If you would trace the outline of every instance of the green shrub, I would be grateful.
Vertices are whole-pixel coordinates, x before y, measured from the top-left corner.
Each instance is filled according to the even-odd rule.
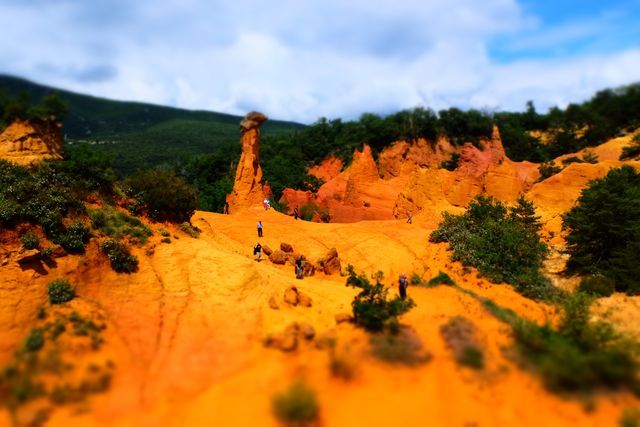
[[[513,322],[514,337],[522,355],[539,371],[546,385],[553,390],[586,391],[602,386],[609,387],[627,387],[632,390],[637,386],[638,358],[637,345],[614,331],[611,325],[600,321],[591,323],[589,311],[591,299],[582,292],[567,296],[563,304],[563,314],[557,330],[548,325],[540,326],[533,322],[520,318]]]
[[[539,165],[540,178],[536,181],[540,182],[562,171],[564,169],[561,167],[556,165],[552,162],[546,162]]]
[[[622,152],[619,158],[621,160],[631,160],[640,157],[640,134],[637,134],[633,139],[630,145],[623,148]]]
[[[153,234],[150,228],[145,225],[141,220],[109,207],[94,211],[88,213],[92,222],[92,226],[107,236],[117,239],[128,237],[138,243],[143,244],[147,242],[149,236]]]
[[[455,283],[451,277],[446,273],[440,271],[437,276],[436,276],[429,280],[428,285],[429,286],[435,286],[443,284],[448,285],[455,285]]]
[[[53,249],[50,247],[46,247],[41,250],[41,254],[40,254],[43,259],[49,259],[52,257],[53,253]]]
[[[49,283],[48,290],[49,300],[51,304],[61,304],[65,302],[71,301],[75,296],[75,292],[69,281],[66,279],[57,279]]]
[[[180,225],[180,229],[187,234],[193,238],[198,238],[200,234],[201,231],[196,227],[192,226],[189,222],[184,222]]]
[[[482,369],[484,366],[484,354],[476,337],[476,328],[474,324],[466,318],[461,316],[454,316],[441,326],[440,332],[448,347],[453,351],[457,363],[475,369]]]
[[[630,166],[613,169],[603,178],[591,181],[582,191],[576,203],[564,216],[563,227],[569,231],[566,238],[569,257],[566,267],[571,271],[586,275],[601,275],[615,281],[615,290],[633,295],[640,294],[640,264],[637,260],[637,256],[640,251],[640,173]]]
[[[322,222],[329,222],[330,218],[329,215],[329,211],[321,209],[320,207],[312,203],[308,203],[301,206],[299,210],[300,214],[300,218],[306,221],[312,221],[316,213]]]
[[[171,239],[169,237],[165,237],[161,239],[161,243],[171,244],[169,243],[171,243]]]
[[[502,203],[490,197],[479,196],[470,202],[466,212],[461,215],[452,215],[445,211],[443,220],[430,236],[430,241],[438,243],[443,242],[449,243],[449,249],[453,251],[452,260],[461,262],[465,266],[476,267],[482,275],[494,282],[505,282],[513,284],[519,292],[528,297],[541,298],[548,296],[551,288],[550,282],[541,275],[540,269],[548,251],[546,244],[540,240],[539,231],[541,226],[532,203],[521,197],[515,206],[508,208]]]
[[[640,427],[640,408],[628,408],[623,411],[620,419],[619,426],[622,427]]]
[[[572,156],[562,160],[562,164],[565,165],[567,165],[573,163],[584,163],[584,160],[576,156]]]
[[[112,267],[116,272],[123,273],[132,273],[138,270],[138,260],[136,256],[131,255],[130,251],[127,245],[114,239],[110,239],[105,241],[101,244],[101,248],[108,258]]]
[[[484,369],[484,354],[481,349],[473,346],[467,346],[462,349],[461,353],[456,360],[462,365],[469,367],[473,369]]]
[[[317,400],[315,392],[307,387],[302,381],[295,381],[287,390],[275,395],[272,402],[272,406],[274,414],[281,422],[302,425],[313,422],[318,418],[320,409]]]
[[[349,277],[347,278],[346,285],[360,290],[359,294],[355,296],[352,302],[353,313],[355,322],[366,329],[372,331],[380,331],[386,326],[393,328],[397,328],[399,316],[407,312],[416,305],[411,298],[407,299],[403,299],[397,296],[390,300],[387,298],[388,290],[379,280],[381,278],[377,275],[375,284],[371,284],[364,274],[357,275],[354,270],[353,266],[349,265],[347,269]]]
[[[422,278],[416,273],[414,273],[411,277],[411,284],[414,285],[420,285],[422,282]]]
[[[26,338],[23,345],[24,350],[28,352],[36,352],[40,350],[44,345],[44,335],[41,329],[34,328],[30,332]]]
[[[590,150],[586,150],[583,155],[582,160],[587,163],[594,164],[598,163],[598,157],[594,152]]]
[[[182,179],[173,173],[159,168],[137,173],[126,180],[127,194],[142,202],[146,215],[150,218],[157,221],[164,221],[181,222],[188,221],[193,214],[197,206],[197,196],[195,190]]]
[[[373,355],[378,359],[387,363],[411,366],[427,362],[431,357],[429,353],[424,350],[422,343],[418,335],[412,330],[408,328],[400,328],[396,333],[387,331],[373,334],[369,337]]]
[[[68,228],[67,226],[65,233],[59,236],[55,241],[63,247],[67,251],[71,253],[79,253],[83,251],[85,244],[89,241],[90,235],[89,227],[80,221],[74,221]]]
[[[37,249],[40,245],[40,241],[37,235],[36,235],[32,233],[25,233],[20,238],[22,245],[25,249]]]
[[[455,171],[453,170],[457,169],[460,157],[460,154],[456,152],[452,153],[452,154],[450,159],[442,162],[441,161],[440,168],[445,169],[451,171]]]
[[[582,278],[578,288],[579,291],[591,295],[605,297],[611,296],[615,291],[615,280],[612,279],[599,274],[594,275],[590,275]]]

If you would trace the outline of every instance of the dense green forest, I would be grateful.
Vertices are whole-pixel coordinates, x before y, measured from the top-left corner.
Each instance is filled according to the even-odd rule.
[[[6,120],[16,109],[22,112],[31,105],[37,105],[48,95],[55,92],[68,109],[63,122],[63,133],[68,144],[90,143],[95,149],[111,157],[115,169],[125,176],[138,170],[163,164],[175,164],[186,161],[195,155],[210,153],[228,144],[237,144],[239,136],[239,123],[243,117],[213,112],[188,110],[135,102],[115,101],[52,88],[14,77],[0,75],[0,128],[7,124]],[[270,120],[262,127],[265,135],[291,132],[305,126],[291,122]],[[11,104],[8,115],[6,105]]]
[[[307,169],[332,154],[338,156],[348,165],[354,150],[368,144],[376,156],[394,141],[421,138],[434,142],[438,135],[446,135],[456,146],[468,142],[477,144],[481,138],[490,136],[494,124],[499,126],[507,156],[516,161],[547,162],[560,155],[597,145],[612,137],[640,128],[640,83],[619,88],[601,91],[589,100],[579,104],[570,104],[566,109],[552,108],[546,113],[538,113],[530,101],[523,112],[489,112],[451,108],[436,112],[427,108],[414,108],[383,116],[369,113],[350,121],[322,118],[309,126],[288,122],[266,121],[262,132],[261,161],[265,178],[271,185],[278,200],[284,188],[314,189],[321,183],[307,176]],[[225,194],[231,191],[235,169],[240,153],[238,124],[242,117],[210,112],[184,110],[138,103],[112,101],[59,90],[59,98],[67,109],[63,130],[70,152],[83,143],[90,143],[93,149],[111,157],[115,169],[125,176],[144,168],[160,166],[173,170],[196,187],[202,210],[221,211]],[[51,93],[52,89],[15,78],[0,76],[0,88],[7,94],[0,98],[0,116],[7,119],[17,108],[8,106],[18,100],[40,107],[21,111],[41,112],[62,106],[43,96]],[[543,132],[548,136],[544,142],[532,135],[532,131]],[[451,161],[442,167],[455,170],[456,162]]]

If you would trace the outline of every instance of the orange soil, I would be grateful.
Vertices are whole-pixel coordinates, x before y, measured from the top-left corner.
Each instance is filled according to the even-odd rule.
[[[595,408],[588,412],[579,400],[561,398],[544,390],[537,376],[518,367],[501,349],[512,344],[508,328],[486,312],[475,299],[450,287],[408,288],[418,306],[401,320],[414,329],[427,350],[434,356],[429,362],[412,368],[385,364],[371,356],[366,334],[349,324],[336,325],[334,315],[349,311],[354,290],[344,286],[344,277],[319,275],[295,281],[292,268],[252,260],[251,249],[257,240],[255,224],[260,218],[265,225],[263,242],[275,249],[285,241],[312,260],[322,257],[329,248],[336,247],[344,267],[349,263],[369,274],[381,269],[388,278],[396,278],[400,272],[417,273],[427,280],[441,270],[449,272],[458,284],[540,323],[554,318],[554,309],[521,297],[508,286],[493,285],[471,273],[465,275],[458,264],[450,262],[445,246],[427,243],[432,224],[417,217],[412,226],[401,221],[376,221],[345,224],[320,224],[302,221],[257,207],[228,216],[198,211],[191,221],[203,231],[196,240],[179,231],[171,230],[180,237],[169,244],[158,243],[160,236],[154,236],[150,246],[156,243],[153,255],[136,248],[141,270],[131,276],[114,273],[93,242],[85,255],[59,258],[54,269],[41,264],[23,268],[13,261],[0,268],[0,365],[5,364],[35,321],[36,308],[46,304],[46,283],[58,277],[68,277],[77,287],[78,298],[70,303],[71,309],[91,306],[103,313],[107,326],[102,356],[115,362],[114,380],[109,392],[91,398],[89,411],[67,406],[52,413],[48,426],[150,426],[163,425],[278,426],[271,412],[271,397],[300,376],[317,392],[323,426],[385,425],[490,426],[516,425],[531,426],[615,426],[622,410],[640,402],[627,392],[594,397]],[[349,382],[331,377],[328,352],[307,344],[292,354],[262,346],[267,334],[280,331],[293,321],[312,323],[318,335],[334,334],[339,349],[349,353],[358,366],[355,378]],[[439,327],[454,315],[465,315],[476,325],[486,346],[486,369],[478,372],[457,365],[439,334]],[[281,302],[283,291],[293,284],[313,299],[313,307],[290,307]],[[280,310],[271,310],[267,301],[274,295],[280,300]],[[626,313],[625,322],[638,321],[638,311]],[[5,412],[1,412],[0,423],[10,420]]]

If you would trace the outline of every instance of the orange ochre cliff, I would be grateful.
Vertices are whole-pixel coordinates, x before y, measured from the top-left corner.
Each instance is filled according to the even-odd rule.
[[[20,165],[28,165],[46,160],[57,160],[62,159],[62,154],[63,138],[60,132],[61,124],[51,120],[32,120],[26,121],[20,120],[16,120],[0,133],[0,159],[4,159]]]
[[[232,194],[228,198],[233,215],[197,211],[190,222],[202,231],[197,239],[171,224],[148,224],[154,231],[147,244],[131,248],[140,263],[137,273],[116,274],[94,237],[83,254],[71,255],[55,248],[46,260],[21,248],[18,231],[0,230],[0,365],[5,379],[15,378],[15,359],[27,345],[41,344],[37,357],[29,360],[42,390],[27,381],[20,387],[38,396],[18,406],[2,405],[0,426],[281,426],[273,410],[274,396],[301,380],[315,393],[319,410],[318,426],[520,426],[615,427],[625,409],[640,406],[640,399],[629,391],[599,392],[584,399],[555,394],[545,388],[539,375],[523,366],[513,355],[514,340],[510,328],[488,312],[481,301],[463,290],[471,291],[540,324],[557,319],[557,308],[522,297],[510,286],[492,283],[452,260],[445,244],[429,244],[428,237],[444,210],[459,211],[477,194],[488,193],[510,203],[522,192],[535,203],[548,229],[558,227],[560,214],[573,204],[588,181],[623,163],[615,160],[631,136],[610,141],[594,150],[602,154],[601,162],[574,164],[538,184],[537,164],[512,162],[504,154],[498,131],[475,147],[469,143],[457,150],[445,140],[400,142],[381,152],[376,163],[368,146],[355,153],[351,165],[343,170],[340,160],[331,157],[311,171],[326,181],[316,194],[285,190],[288,206],[312,202],[330,211],[332,224],[303,221],[259,206],[264,194],[258,157],[259,127],[266,117],[256,112],[243,121],[242,153]],[[389,364],[385,337],[364,332],[350,321],[352,301],[358,290],[345,286],[344,270],[348,264],[369,276],[380,270],[395,296],[397,276],[402,272],[428,280],[443,270],[462,288],[410,286],[408,291],[417,306],[402,317],[399,339],[415,358],[411,364]],[[478,371],[460,365],[441,333],[442,326],[459,315],[473,324],[484,355],[484,368]],[[600,299],[596,315],[606,317],[615,307],[612,323],[640,339],[640,299],[616,295]],[[70,280],[77,298],[60,306],[49,304],[48,283],[61,277]],[[302,281],[295,278],[292,262],[301,255],[312,262]],[[456,150],[461,158],[454,172],[437,167]],[[256,262],[252,249],[258,240],[264,248],[263,260]],[[21,396],[11,396],[0,382],[0,400],[13,402]],[[264,238],[256,237],[256,221],[264,223]],[[45,343],[33,342],[33,330],[40,330]],[[404,222],[409,210],[414,214],[413,225]],[[625,162],[640,169],[640,162]]]

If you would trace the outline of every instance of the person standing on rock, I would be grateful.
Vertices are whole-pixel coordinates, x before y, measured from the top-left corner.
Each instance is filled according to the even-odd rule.
[[[412,213],[413,212],[409,211],[408,218],[406,222],[406,223],[411,224],[412,224]]]
[[[263,225],[261,221],[258,221],[257,228],[258,237],[263,237]]]
[[[267,198],[265,198],[263,202],[263,206],[265,210],[269,210],[270,206],[270,200]]]
[[[255,257],[258,262],[260,262],[261,259],[262,247],[258,241],[254,247],[253,252]]]
[[[297,205],[294,209],[294,219],[297,220],[299,219],[299,211]]]
[[[225,201],[223,209],[223,213],[227,215],[229,215],[229,203],[226,201]]]
[[[408,284],[408,282],[407,277],[405,273],[401,273],[399,277],[399,294],[402,299],[405,299],[407,295],[406,291]]]

